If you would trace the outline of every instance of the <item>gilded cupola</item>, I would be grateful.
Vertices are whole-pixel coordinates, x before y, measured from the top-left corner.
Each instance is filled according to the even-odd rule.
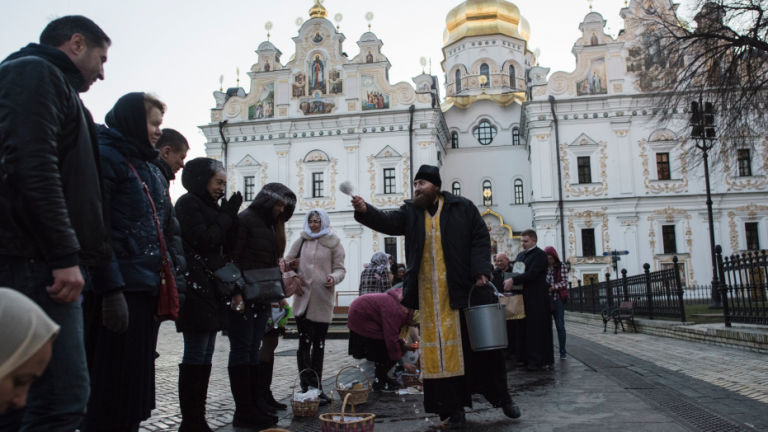
[[[327,11],[320,2],[320,0],[316,0],[314,5],[313,6],[309,11],[310,18],[327,18]]]
[[[450,11],[446,17],[447,39],[443,41],[448,45],[467,37],[500,34],[528,41],[530,37],[530,27],[527,21],[521,15],[518,7],[512,3],[504,0],[467,0]]]

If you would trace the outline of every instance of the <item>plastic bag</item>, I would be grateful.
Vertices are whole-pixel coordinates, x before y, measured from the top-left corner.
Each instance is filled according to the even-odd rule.
[[[318,400],[321,393],[322,392],[318,389],[310,387],[306,393],[298,393],[294,395],[293,400],[299,402],[309,402]]]

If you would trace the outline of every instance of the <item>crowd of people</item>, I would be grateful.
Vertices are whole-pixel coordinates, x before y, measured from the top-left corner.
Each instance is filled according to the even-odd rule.
[[[225,329],[229,340],[228,374],[235,407],[233,426],[266,429],[278,422],[277,411],[288,408],[274,399],[271,389],[275,352],[289,316],[294,316],[300,340],[296,360],[302,390],[319,389],[321,404],[331,402],[322,387],[325,340],[333,319],[335,288],[346,276],[344,249],[322,208],[306,212],[299,238],[289,247],[285,226],[293,216],[298,197],[280,182],[265,185],[245,210],[239,191],[226,198],[227,176],[223,163],[210,157],[185,161],[190,145],[181,133],[161,126],[168,106],[152,94],[133,92],[120,97],[101,124],[96,124],[78,96],[103,77],[110,39],[93,21],[79,15],[53,19],[40,36],[40,44],[30,44],[0,63],[0,287],[0,312],[3,340],[0,344],[0,430],[137,431],[155,407],[155,360],[160,323],[170,318],[185,341],[178,379],[181,431],[211,431],[204,414],[217,334]],[[395,211],[382,211],[356,196],[352,201],[358,223],[391,236],[405,236],[405,265],[377,251],[361,273],[359,295],[349,309],[349,356],[375,362],[375,391],[390,391],[399,384],[388,374],[396,365],[423,378],[425,412],[437,414],[454,429],[466,425],[464,409],[472,406],[472,394],[480,394],[511,419],[521,416],[508,391],[503,350],[472,351],[464,313],[471,288],[493,284],[510,293],[522,286],[526,317],[508,321],[508,354],[533,371],[553,365],[552,314],[557,328],[561,359],[566,359],[563,302],[567,300],[567,273],[553,248],[539,249],[535,231],[522,232],[522,251],[514,260],[525,268],[514,274],[509,258],[499,253],[492,269],[490,236],[474,203],[443,191],[438,167],[423,165],[414,178],[414,198]],[[187,192],[173,204],[168,188],[181,169],[181,183]],[[491,290],[476,289],[471,304],[485,304],[497,301]],[[419,366],[404,361],[407,352],[419,351]],[[171,314],[160,313],[167,296],[172,289]],[[244,277],[234,284],[224,274],[232,271]]]

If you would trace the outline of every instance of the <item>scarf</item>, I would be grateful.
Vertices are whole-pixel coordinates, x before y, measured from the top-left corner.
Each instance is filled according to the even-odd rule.
[[[305,216],[304,219],[303,231],[311,238],[314,239],[318,239],[332,234],[330,227],[330,219],[326,211],[322,209],[317,209],[309,211]],[[317,233],[313,233],[309,227],[309,223],[310,215],[315,212],[320,216],[321,222],[321,231]]]
[[[138,92],[133,92],[125,95],[120,98],[110,112],[106,116],[105,121],[108,127],[117,130],[129,142],[134,145],[141,155],[140,159],[150,161],[158,157],[159,153],[154,147],[149,140],[147,126],[147,115],[144,103],[144,93]]]

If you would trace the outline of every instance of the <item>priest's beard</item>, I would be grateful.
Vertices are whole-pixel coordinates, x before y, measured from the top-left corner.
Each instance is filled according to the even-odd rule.
[[[414,198],[413,202],[415,207],[419,210],[423,211],[428,209],[437,199],[439,194],[439,188],[434,187],[430,191],[416,190],[414,192]]]

